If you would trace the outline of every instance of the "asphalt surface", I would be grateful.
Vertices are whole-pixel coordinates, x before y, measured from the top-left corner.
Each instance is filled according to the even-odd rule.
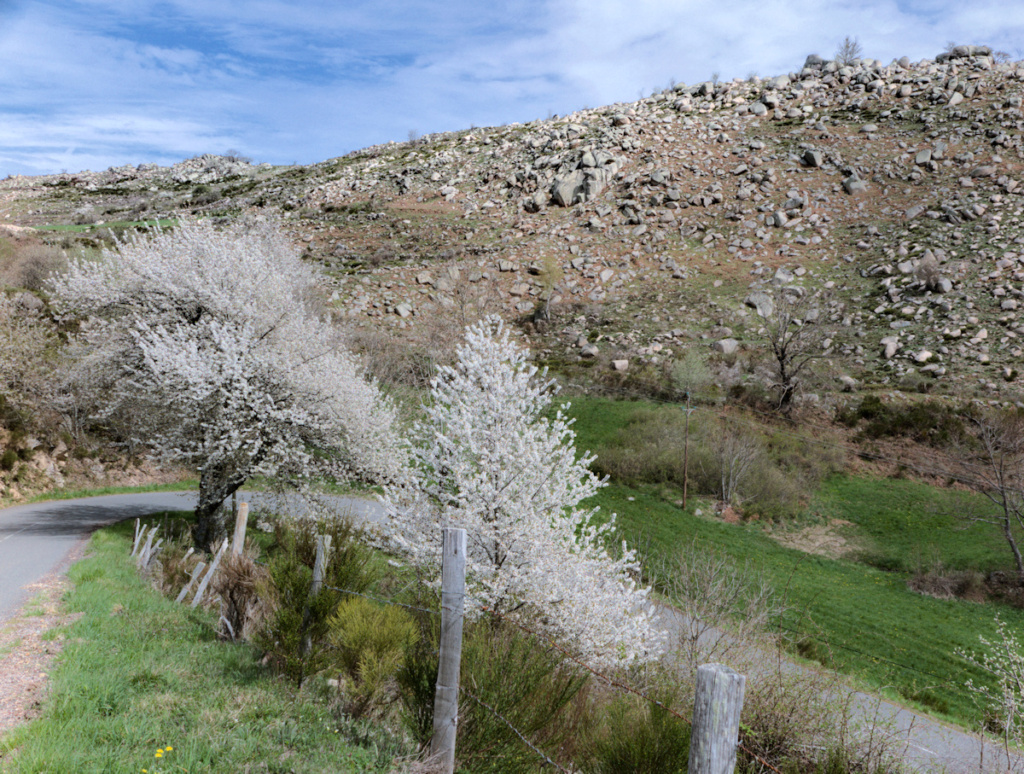
[[[196,493],[146,493],[38,503],[0,510],[0,623],[14,614],[28,598],[26,587],[63,565],[72,549],[99,527],[161,510],[190,510],[195,506]],[[976,736],[867,694],[855,692],[853,698],[856,713],[865,724],[865,733],[893,734],[893,749],[903,750],[902,760],[911,770],[927,774],[1002,774],[1010,770],[1024,772],[1024,758],[1014,755],[1008,767],[1006,755],[999,746],[988,742],[982,744]],[[335,505],[349,512],[360,522],[377,522],[383,518],[383,509],[377,502],[352,498],[332,498]],[[263,496],[245,492],[241,497],[257,508]],[[666,617],[666,624],[673,628],[682,626],[674,611]]]
[[[0,511],[0,623],[14,614],[27,599],[26,587],[58,568],[76,545],[87,538],[95,529],[123,520],[162,510],[187,510],[195,507],[195,495],[184,493],[150,493],[103,496],[77,500],[53,501],[11,507]]]

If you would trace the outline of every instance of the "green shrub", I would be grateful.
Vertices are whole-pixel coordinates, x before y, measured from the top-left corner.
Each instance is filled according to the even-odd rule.
[[[12,448],[7,448],[0,458],[0,469],[7,471],[13,470],[19,459],[18,452]]]
[[[402,721],[421,748],[425,749],[429,743],[433,732],[433,706],[439,661],[436,649],[438,638],[436,634],[431,637],[421,637],[416,645],[406,654],[406,658],[396,675],[402,707]]]
[[[276,550],[268,566],[270,580],[268,588],[259,590],[260,597],[269,601],[271,609],[265,624],[254,637],[256,644],[263,649],[274,667],[299,685],[309,676],[322,670],[329,662],[327,649],[328,621],[337,610],[341,597],[332,587],[364,593],[378,577],[371,550],[360,544],[351,522],[344,519],[328,518],[322,521],[278,522],[275,527]],[[331,535],[332,541],[322,588],[314,597],[309,595],[318,534]]]
[[[878,396],[865,396],[857,409],[841,411],[836,418],[848,427],[856,427],[863,421],[862,435],[867,438],[902,437],[935,446],[940,446],[966,439],[967,433],[959,410],[936,400],[904,403],[883,403]]]
[[[577,730],[568,711],[573,698],[587,682],[587,678],[565,664],[562,654],[547,647],[540,641],[514,627],[489,619],[484,619],[468,626],[464,640],[461,684],[463,688],[503,717],[507,723],[465,693],[460,700],[459,770],[468,774],[510,774],[536,771],[540,762],[537,753],[527,747],[510,728],[509,723],[542,750],[553,756],[564,741],[574,738]]]
[[[631,696],[619,696],[604,708],[604,723],[589,741],[590,755],[582,769],[589,774],[619,774],[623,772],[634,774],[673,774],[687,772],[691,730],[688,723],[649,701]]]
[[[25,414],[14,405],[10,401],[6,396],[0,394],[0,426],[5,428],[12,433],[23,435],[27,432],[27,419]]]
[[[826,477],[845,468],[846,458],[841,448],[820,442],[820,435],[789,428],[782,430],[752,427],[746,421],[730,422],[725,429],[711,413],[701,412],[691,417],[686,467],[684,461],[686,429],[684,412],[670,409],[640,408],[631,414],[612,442],[596,450],[595,471],[625,485],[666,484],[681,488],[688,469],[688,486],[691,493],[742,504],[746,512],[770,519],[792,518],[802,511],[811,490]]]
[[[512,725],[536,746],[556,760],[563,745],[580,737],[580,718],[572,710],[574,698],[587,682],[586,677],[565,665],[562,655],[515,627],[490,618],[466,623],[463,643],[457,757],[457,770],[466,774],[510,774],[535,772],[542,762],[537,753],[524,744],[508,724]],[[437,665],[436,642],[424,640],[410,655],[398,676],[406,721],[412,733],[424,745],[430,737]],[[504,722],[475,699],[484,702],[509,722]]]
[[[354,597],[342,602],[328,622],[328,639],[333,647],[332,662],[342,672],[350,687],[349,713],[357,717],[373,710],[380,701],[391,698],[397,673],[406,656],[420,639],[419,630],[413,617],[402,608],[384,606],[359,597]]]

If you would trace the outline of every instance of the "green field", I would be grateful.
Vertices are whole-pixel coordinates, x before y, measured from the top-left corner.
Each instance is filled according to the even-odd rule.
[[[727,524],[710,517],[709,500],[691,497],[686,510],[678,506],[679,493],[663,485],[623,486],[613,482],[594,499],[603,511],[617,513],[621,533],[655,560],[675,555],[697,541],[699,545],[731,557],[736,563],[764,572],[788,602],[790,612],[778,623],[793,640],[793,651],[824,663],[930,711],[970,725],[980,720],[980,711],[962,685],[969,677],[983,683],[987,676],[954,654],[957,649],[977,650],[979,635],[994,637],[996,612],[1013,627],[1024,626],[1024,611],[1004,605],[939,600],[913,593],[906,586],[912,571],[941,565],[953,569],[1012,569],[1011,556],[1003,544],[979,524],[963,530],[957,514],[986,504],[979,496],[904,480],[840,475],[823,482],[808,506],[804,524],[839,518],[853,523],[845,529],[852,540],[865,544],[858,560],[819,557],[779,545],[759,522]],[[598,451],[615,443],[619,430],[642,403],[574,397],[571,415],[577,417],[578,448]]]
[[[146,229],[157,227],[163,228],[174,227],[178,224],[178,219],[154,219],[152,220],[128,221],[110,221],[99,224],[52,224],[37,226],[36,230],[40,231],[61,232],[82,233],[101,229],[122,230],[139,228]]]

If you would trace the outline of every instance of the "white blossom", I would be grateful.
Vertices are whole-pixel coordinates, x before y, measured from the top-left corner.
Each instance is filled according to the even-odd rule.
[[[983,684],[975,684],[971,678],[966,681],[965,687],[985,704],[987,709],[993,713],[1001,725],[1006,748],[1008,769],[1010,761],[1010,747],[1020,744],[1022,737],[1021,719],[1024,714],[1024,652],[1014,632],[997,615],[995,619],[998,641],[991,641],[980,635],[979,640],[985,649],[979,656],[959,648],[956,654],[994,677],[995,687]]]
[[[336,331],[316,313],[317,275],[272,223],[250,220],[217,231],[209,222],[185,220],[175,230],[147,238],[136,235],[95,261],[73,260],[68,272],[52,281],[56,301],[62,310],[85,319],[80,338],[86,350],[79,370],[102,387],[106,415],[131,416],[135,435],[163,458],[194,465],[200,473],[200,506],[197,512],[213,508],[252,475],[277,476],[301,483],[314,467],[330,467],[333,472],[376,481],[396,479],[404,464],[404,447],[395,428],[395,411],[342,345]]]
[[[602,523],[595,509],[580,508],[580,503],[595,494],[603,484],[588,467],[594,457],[576,455],[571,424],[558,409],[550,419],[543,414],[552,402],[553,384],[545,380],[498,319],[489,318],[468,328],[454,367],[440,367],[422,420],[413,428],[413,467],[407,480],[386,490],[384,501],[389,513],[389,539],[417,562],[431,564],[440,560],[442,526],[466,528],[468,541],[467,577],[476,605],[500,614],[524,617],[578,648],[583,656],[596,666],[623,665],[660,656],[667,635],[660,630],[648,590],[635,582],[639,569],[635,553],[623,543],[620,557],[613,557],[605,547],[614,532],[614,515]]]

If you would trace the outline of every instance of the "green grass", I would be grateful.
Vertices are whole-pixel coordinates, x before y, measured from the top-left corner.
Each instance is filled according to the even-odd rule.
[[[992,504],[983,496],[972,492],[939,488],[910,480],[869,477],[837,476],[825,482],[812,505],[812,512],[826,518],[839,518],[853,522],[857,528],[851,532],[866,541],[864,560],[881,568],[912,572],[931,569],[940,566],[952,570],[978,570],[982,572],[1013,569],[1013,559],[1005,540],[992,525],[966,522],[964,515],[992,511]]]
[[[742,565],[763,571],[788,602],[790,611],[780,623],[794,640],[796,652],[856,677],[875,689],[887,687],[890,692],[929,711],[969,725],[979,720],[978,708],[962,686],[968,677],[985,683],[986,676],[955,655],[956,648],[978,649],[978,636],[995,637],[994,615],[997,611],[1012,626],[1024,626],[1024,612],[1009,607],[937,600],[910,592],[906,587],[907,573],[882,571],[853,561],[828,559],[781,546],[755,525],[731,525],[695,516],[693,505],[686,511],[664,500],[658,492],[612,485],[594,499],[604,512],[617,512],[620,531],[650,557],[671,557],[695,541],[706,550],[723,553]]]
[[[793,639],[795,653],[817,660],[922,708],[964,724],[976,724],[981,714],[963,684],[969,677],[984,684],[986,676],[955,655],[956,649],[978,650],[978,635],[994,638],[996,612],[1012,626],[1024,626],[1024,611],[1003,605],[938,600],[908,591],[907,581],[913,571],[941,566],[951,569],[1012,569],[1012,558],[1004,544],[986,525],[964,526],[956,515],[985,507],[986,500],[976,495],[906,480],[842,475],[829,478],[818,488],[801,524],[839,518],[853,523],[846,530],[865,547],[859,561],[830,559],[783,547],[758,523],[731,525],[693,514],[698,507],[709,512],[709,501],[692,498],[686,511],[677,506],[681,493],[667,485],[626,486],[613,482],[593,500],[605,512],[617,512],[620,532],[655,562],[673,556],[694,542],[765,573],[776,589],[787,598],[791,612],[779,623]],[[615,447],[621,430],[640,407],[671,413],[676,408],[645,402],[573,397],[570,415],[576,418],[577,448],[598,450]]]
[[[66,600],[68,611],[84,614],[66,630],[66,641],[41,718],[0,739],[0,769],[8,773],[69,771],[138,774],[141,770],[190,773],[238,771],[285,772],[388,772],[396,744],[382,731],[338,719],[312,691],[295,692],[287,683],[273,677],[250,647],[217,641],[212,614],[183,607],[153,591],[136,572],[128,556],[130,523],[97,532],[90,545],[91,555],[69,571],[74,588]],[[367,739],[362,747],[346,741],[345,736]],[[154,753],[170,745],[173,749],[158,759]]]
[[[31,498],[29,502],[34,502],[75,499],[105,495],[158,492],[195,491],[198,487],[198,479],[185,479],[175,482],[137,486],[116,486],[80,489],[74,490],[54,490],[37,495]]]

